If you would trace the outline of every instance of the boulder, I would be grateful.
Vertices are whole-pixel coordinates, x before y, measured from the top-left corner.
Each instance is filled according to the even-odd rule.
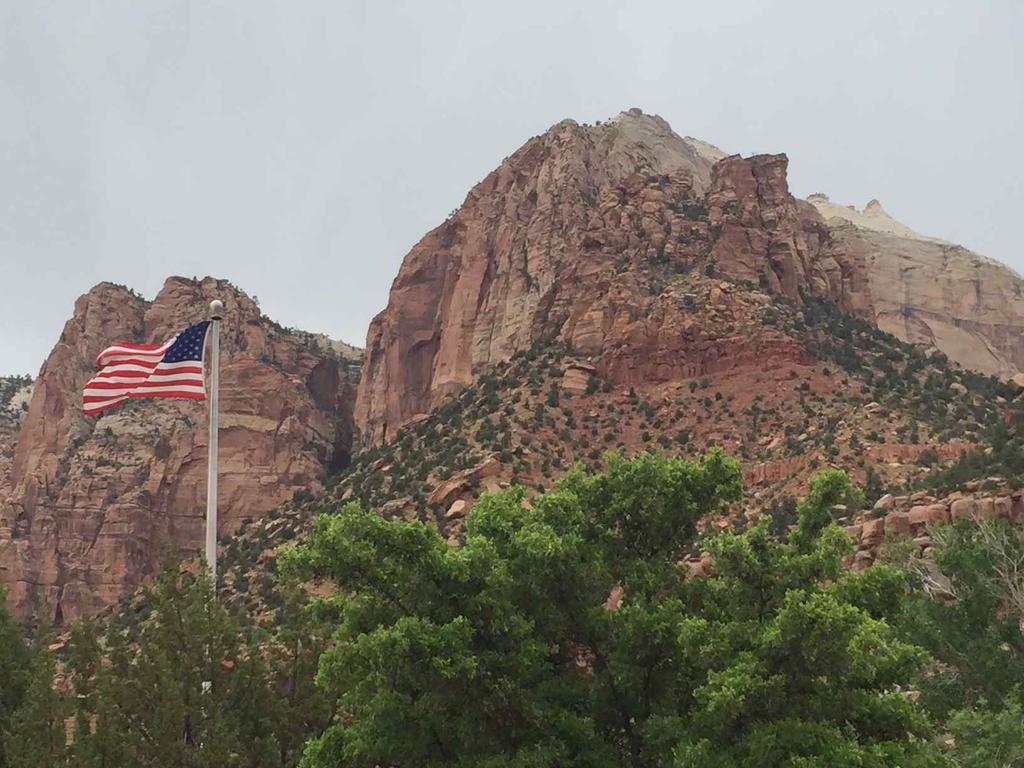
[[[562,376],[561,386],[563,390],[577,394],[583,393],[586,391],[590,381],[596,375],[596,367],[580,363],[573,363],[568,365]]]
[[[873,506],[873,510],[888,511],[894,507],[894,499],[893,495],[887,493],[878,499]]]
[[[467,502],[461,499],[457,499],[452,502],[445,514],[446,519],[460,518],[465,516],[467,509]]]
[[[869,567],[874,561],[874,557],[871,552],[864,550],[860,550],[855,554],[852,569],[855,571],[860,571]]]
[[[941,503],[914,506],[909,511],[909,521],[912,527],[916,527],[941,524],[948,522],[949,518],[949,511],[945,504]]]
[[[884,518],[885,522],[885,530],[897,536],[908,536],[911,532],[910,513],[906,511],[896,511],[890,513]]]
[[[470,485],[475,482],[494,477],[500,472],[501,466],[497,459],[490,458],[475,466],[457,473],[450,478],[438,484],[428,496],[428,504],[433,507],[447,507],[463,492],[469,490]]]
[[[996,497],[993,502],[994,507],[993,510],[995,516],[1009,520],[1013,519],[1013,499],[1010,497]]]
[[[950,510],[950,515],[953,520],[964,518],[973,518],[977,516],[977,501],[973,498],[968,497],[955,500],[951,503]]]
[[[861,541],[861,545],[865,547],[872,547],[881,543],[884,537],[886,526],[886,518],[873,518],[865,521],[862,526]]]

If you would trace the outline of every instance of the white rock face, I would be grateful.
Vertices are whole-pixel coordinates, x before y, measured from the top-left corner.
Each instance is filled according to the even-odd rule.
[[[826,194],[819,193],[808,196],[807,201],[811,203],[826,220],[835,217],[853,224],[860,228],[899,236],[905,238],[947,244],[942,240],[921,235],[917,233],[904,224],[893,218],[884,210],[878,200],[870,200],[863,210],[858,211],[854,206],[846,206],[833,203]]]
[[[722,150],[716,146],[702,140],[689,136],[684,136],[683,141],[699,156],[712,163],[716,162],[721,159],[728,156],[728,153]]]
[[[807,199],[826,221],[837,249],[862,256],[866,268],[875,322],[882,329],[906,341],[935,347],[962,366],[1009,379],[1024,372],[1024,279],[1008,267],[956,245],[919,234],[887,214],[877,201],[871,201],[862,211],[831,202],[825,195],[815,194]]]
[[[15,418],[18,423],[23,419],[32,395],[33,389],[33,384],[28,384],[16,392],[13,396],[9,405],[10,411],[15,414]]]

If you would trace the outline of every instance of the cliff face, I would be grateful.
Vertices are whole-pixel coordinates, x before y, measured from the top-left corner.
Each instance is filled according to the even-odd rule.
[[[722,275],[749,281],[799,302],[804,294],[827,296],[852,313],[871,314],[871,301],[860,262],[831,247],[829,230],[812,206],[794,199],[787,189],[785,156],[725,157],[711,146],[675,135],[663,120],[631,110],[604,124],[588,128],[567,120],[528,142],[471,191],[461,209],[417,244],[404,260],[385,309],[371,324],[355,418],[366,444],[385,442],[403,423],[426,412],[469,383],[482,370],[545,337],[558,337],[595,358],[602,374],[626,383],[649,375],[668,376],[713,366],[730,355],[728,347],[701,349],[698,331],[680,308],[680,297],[660,291],[668,277],[691,272]],[[761,354],[739,338],[737,354]]]
[[[242,520],[259,516],[302,489],[316,489],[325,470],[345,465],[351,448],[351,409],[355,391],[344,370],[347,362],[318,337],[285,330],[263,317],[252,299],[222,280],[170,278],[152,304],[119,286],[102,283],[76,302],[74,314],[37,378],[28,409],[13,441],[13,453],[0,480],[0,580],[8,587],[8,603],[17,614],[26,617],[45,609],[59,623],[108,604],[132,589],[156,568],[161,554],[169,548],[185,556],[202,550],[205,511],[206,403],[168,400],[131,401],[94,420],[81,413],[81,387],[95,371],[95,356],[114,340],[161,341],[205,315],[208,302],[216,296],[226,303],[222,329],[219,524],[221,532],[232,532]]]
[[[823,195],[813,195],[808,200],[826,220],[835,248],[864,262],[873,303],[873,321],[882,329],[903,340],[937,348],[962,366],[1006,378],[1020,376],[1024,368],[1024,279],[1008,268],[956,245],[920,235],[889,216],[876,201],[871,201],[863,211],[833,204]]]
[[[247,588],[275,557],[267,544],[300,538],[318,511],[354,500],[386,517],[417,519],[438,527],[453,546],[464,540],[465,522],[481,492],[520,485],[527,494],[546,488],[574,465],[600,469],[606,451],[655,450],[690,455],[716,445],[744,462],[750,516],[769,508],[786,519],[813,474],[826,466],[846,468],[870,492],[932,480],[930,474],[976,448],[982,456],[997,424],[1016,434],[1024,428],[1024,399],[1015,388],[958,369],[945,359],[879,331],[893,287],[878,264],[889,257],[850,239],[810,201],[795,200],[788,190],[785,155],[728,156],[707,144],[676,136],[662,120],[631,111],[591,128],[566,121],[524,145],[471,191],[462,207],[414,247],[400,268],[386,307],[371,323],[355,415],[365,449],[314,501],[286,506],[273,521],[261,521],[227,557],[225,585],[249,611],[268,604],[266,595],[251,595]],[[860,568],[874,559],[875,523],[853,565]],[[731,526],[730,519],[704,520],[709,530]],[[898,239],[906,234],[892,227],[870,231]],[[833,509],[852,523],[860,509]]]
[[[32,383],[30,377],[14,376],[0,376],[0,487],[2,487],[2,479],[8,477],[13,459],[16,435],[25,414],[25,410],[32,393]]]

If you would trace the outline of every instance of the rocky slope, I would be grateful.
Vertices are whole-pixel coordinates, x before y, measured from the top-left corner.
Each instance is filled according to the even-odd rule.
[[[808,478],[826,466],[846,469],[867,494],[864,505],[834,510],[862,545],[851,566],[863,567],[875,560],[884,531],[914,533],[922,550],[928,547],[918,509],[912,526],[902,524],[903,507],[952,505],[958,489],[988,488],[994,475],[1000,496],[1011,497],[1024,481],[1024,399],[1014,385],[959,369],[941,355],[925,352],[811,297],[801,307],[738,282],[698,274],[674,278],[667,290],[675,291],[706,348],[735,349],[737,337],[764,354],[724,359],[699,377],[641,380],[627,386],[615,384],[567,342],[543,338],[485,372],[456,396],[399,429],[388,442],[357,452],[350,468],[327,481],[324,492],[292,503],[234,535],[225,552],[225,598],[248,614],[258,616],[281,603],[271,576],[276,547],[301,538],[315,516],[355,500],[385,516],[418,519],[439,527],[454,546],[460,542],[467,517],[480,493],[520,483],[531,493],[549,486],[576,465],[600,469],[606,450],[632,454],[645,449],[692,457],[715,444],[742,461],[747,495],[725,518],[704,521],[707,529],[745,525],[748,517],[771,511],[780,532],[795,518],[795,498],[806,491]],[[874,513],[871,506],[890,492],[897,497],[897,517],[877,523],[893,506],[891,497]],[[689,565],[695,574],[705,567],[696,549]]]
[[[823,194],[797,201],[788,191],[785,155],[728,156],[707,143],[675,135],[662,119],[631,110],[601,125],[581,126],[567,120],[529,141],[471,191],[462,207],[410,251],[393,285],[387,308],[371,323],[356,419],[368,446],[390,439],[401,425],[430,411],[490,367],[546,336],[568,342],[615,384],[684,378],[712,371],[724,359],[737,366],[741,357],[762,354],[743,345],[696,349],[685,338],[695,323],[679,311],[679,298],[662,290],[672,277],[696,272],[746,282],[799,304],[807,296],[820,296],[903,340],[939,350],[964,367],[1007,378],[1022,372],[1024,353],[1024,281],[1008,269],[957,246],[921,236],[888,216],[874,200],[863,212],[831,204]]]
[[[0,430],[7,432],[12,432],[17,429],[25,415],[32,391],[32,379],[28,376],[0,376]]]
[[[74,315],[41,370],[0,481],[0,580],[8,589],[8,604],[22,617],[44,610],[59,623],[114,602],[152,572],[165,548],[189,555],[201,549],[204,525],[206,453],[206,403],[165,400],[132,401],[94,420],[81,413],[81,387],[95,371],[94,358],[103,347],[116,340],[161,341],[202,316],[214,296],[227,305],[222,335],[219,519],[221,531],[234,531],[242,521],[259,516],[296,494],[317,489],[320,477],[345,467],[351,450],[353,387],[345,370],[354,362],[334,349],[324,338],[284,329],[262,316],[254,301],[223,280],[170,278],[151,303],[122,287],[104,282],[76,301]]]
[[[748,497],[733,511],[737,518],[705,521],[711,527],[745,524],[744,515],[772,511],[783,531],[810,476],[826,466],[845,468],[867,489],[867,505],[834,511],[863,541],[853,566],[862,567],[877,557],[879,529],[870,506],[887,492],[936,506],[966,478],[1000,474],[1016,486],[1024,476],[1021,439],[1024,402],[1016,386],[961,368],[936,349],[907,343],[878,325],[868,254],[842,240],[811,203],[794,199],[787,189],[785,156],[725,157],[708,145],[675,136],[661,119],[630,112],[595,128],[564,122],[526,144],[470,193],[462,207],[412,249],[394,282],[388,306],[372,323],[355,414],[363,444],[350,469],[331,479],[323,494],[291,504],[235,537],[227,549],[229,599],[256,614],[276,603],[270,572],[276,546],[301,536],[313,515],[353,500],[382,514],[436,523],[456,546],[478,494],[517,483],[538,491],[577,464],[600,468],[606,451],[662,450],[688,456],[718,445],[744,462]],[[889,529],[920,533],[922,522],[903,527],[896,517]],[[704,568],[695,550],[691,570]]]
[[[387,308],[372,322],[355,416],[366,450],[337,486],[332,501],[354,498],[384,513],[433,519],[457,538],[461,520],[480,491],[517,482],[540,488],[578,461],[595,466],[607,448],[630,452],[653,448],[686,453],[718,445],[744,460],[750,493],[746,509],[781,509],[815,470],[828,465],[848,468],[876,499],[885,488],[913,490],[969,456],[975,468],[994,466],[1016,476],[1019,466],[986,458],[1005,454],[1008,428],[1015,442],[1023,406],[1016,389],[958,367],[1006,375],[1013,366],[993,366],[976,347],[996,348],[1005,334],[994,315],[1020,323],[1024,308],[998,303],[1008,271],[943,242],[920,237],[873,205],[844,219],[821,195],[799,201],[788,192],[785,155],[727,156],[709,144],[676,136],[662,119],[631,111],[591,128],[566,120],[523,146],[469,193],[463,206],[409,252],[393,285]],[[972,304],[965,301],[964,265],[986,272]],[[935,315],[927,333],[914,331],[921,317]]]
[[[6,478],[9,474],[14,453],[16,434],[25,416],[32,393],[32,379],[28,376],[0,376],[0,478]]]
[[[545,336],[560,338],[591,358],[594,366],[615,384],[690,378],[766,354],[740,338],[731,347],[701,348],[699,324],[681,310],[680,297],[663,290],[673,276],[699,272],[744,280],[797,302],[805,295],[826,296],[851,313],[872,313],[861,263],[829,245],[827,227],[811,205],[795,200],[787,191],[785,155],[716,158],[708,146],[677,137],[663,120],[631,110],[602,125],[586,127],[567,120],[528,142],[471,191],[461,209],[417,244],[404,260],[385,309],[371,324],[356,417],[367,445],[388,440],[402,424],[440,404],[486,369]]]
[[[1024,279],[1005,266],[959,246],[920,235],[889,216],[874,199],[862,211],[833,204],[821,193],[807,199],[826,220],[835,249],[850,255],[865,265],[869,292],[872,298],[874,322],[881,328],[906,341],[937,348],[967,368],[1007,378],[1019,375],[1024,371]]]
[[[457,544],[464,519],[481,491],[517,483],[543,488],[577,463],[600,467],[604,451],[656,449],[689,455],[719,445],[745,463],[749,496],[739,510],[783,512],[822,466],[843,466],[868,488],[871,503],[888,489],[908,497],[926,484],[945,483],[947,468],[965,466],[968,473],[1024,475],[1020,435],[1024,406],[1016,387],[956,366],[976,351],[953,333],[980,315],[960,301],[956,278],[918,290],[914,281],[951,265],[948,245],[914,237],[873,207],[846,222],[819,199],[799,201],[788,192],[785,155],[728,156],[704,142],[675,135],[663,120],[632,110],[596,127],[565,121],[524,145],[470,192],[461,208],[414,247],[401,266],[386,307],[371,323],[357,396],[343,373],[357,365],[350,351],[325,339],[276,328],[240,293],[229,304],[222,449],[222,533],[252,518],[225,546],[230,598],[244,602],[271,588],[272,548],[301,534],[311,515],[353,498],[383,514],[432,520]],[[160,339],[202,312],[207,300],[226,286],[172,279],[151,306],[117,286],[101,285],[83,299],[39,380],[14,452],[0,525],[0,572],[22,614],[45,601],[60,620],[116,599],[148,573],[164,543],[191,554],[201,538],[205,451],[201,404],[139,402],[92,425],[80,417],[75,399],[103,339]],[[891,318],[909,311],[892,297],[900,290],[913,292],[917,318],[930,306],[946,307],[946,330],[916,336]],[[900,260],[906,244],[927,263],[916,272]],[[997,348],[998,322],[971,330]],[[353,465],[342,472],[355,428],[359,433]],[[860,509],[840,513],[852,525],[864,523]],[[322,492],[316,478],[331,474]]]

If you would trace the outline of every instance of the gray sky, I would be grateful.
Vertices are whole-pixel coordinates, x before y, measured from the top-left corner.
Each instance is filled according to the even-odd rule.
[[[1001,2],[662,2],[507,2],[115,2],[0,0],[0,372],[36,372],[69,317],[74,299],[101,279],[125,283],[151,298],[168,274],[225,276],[260,299],[264,311],[283,324],[319,331],[362,345],[368,320],[385,305],[390,284],[407,249],[462,202],[467,190],[523,142],[566,116],[589,123],[633,106],[664,116],[676,130],[742,153],[786,151],[794,193],[827,192],[834,201],[862,205],[875,196],[892,215],[920,232],[953,240],[1024,271],[1019,223],[1024,205],[1024,2]]]

